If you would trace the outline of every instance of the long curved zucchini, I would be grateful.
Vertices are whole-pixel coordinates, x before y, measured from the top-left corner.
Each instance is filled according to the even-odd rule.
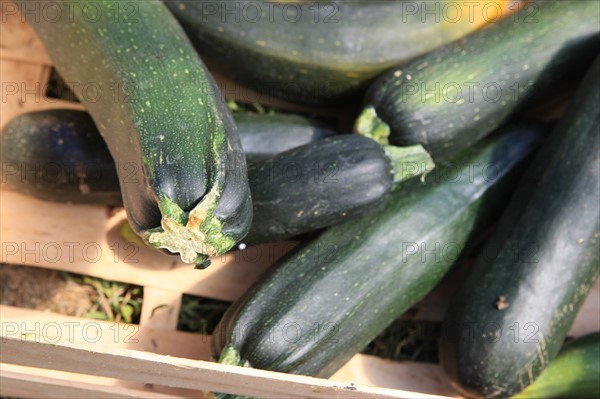
[[[355,131],[395,145],[408,145],[421,144],[430,152],[436,162],[448,159],[498,127],[533,96],[539,97],[556,87],[557,82],[579,72],[583,73],[600,49],[600,1],[575,1],[545,0],[530,3],[517,13],[466,37],[462,40],[419,57],[407,64],[391,69],[372,84],[364,100],[365,107],[356,122]]]
[[[243,240],[245,244],[256,244],[284,239],[339,223],[375,209],[388,194],[393,184],[431,170],[433,166],[429,156],[420,146],[405,148],[383,147],[371,139],[355,135],[339,135],[294,148],[261,161],[252,161],[248,173],[253,199],[253,212],[256,216],[248,234]],[[43,199],[74,203],[121,204],[121,194],[114,162],[88,113],[79,111],[40,111],[19,116],[7,124],[0,138],[4,184],[20,192]],[[270,117],[259,115],[237,118],[241,138],[250,137],[245,146],[259,155],[254,158],[262,158],[266,151],[276,152],[284,147],[294,147],[302,140],[311,140],[330,133],[319,125],[298,116],[284,116]],[[294,134],[294,138],[288,142],[277,142],[276,137]],[[264,139],[272,141],[260,146]]]
[[[477,233],[498,213],[510,191],[510,173],[535,147],[541,135],[538,126],[520,126],[509,129],[506,133],[468,152],[451,167],[436,170],[426,177],[424,185],[419,179],[412,179],[394,190],[382,209],[365,217],[330,228],[316,239],[275,265],[241,298],[228,309],[212,336],[212,354],[223,363],[315,376],[326,377],[332,374],[387,326],[429,292],[440,280],[454,262],[470,236]]]
[[[233,77],[263,93],[299,102],[314,103],[335,103],[350,99],[359,94],[376,75],[395,65],[462,37],[495,17],[497,13],[507,13],[508,0],[483,0],[476,3],[463,0],[449,0],[420,2],[389,0],[361,0],[345,1],[341,0],[293,1],[278,2],[237,0],[215,2],[210,0],[164,0],[167,5],[186,30],[200,52],[212,58]]]
[[[124,203],[131,226],[149,245],[179,253],[183,261],[190,263],[202,263],[210,256],[226,252],[247,233],[252,217],[250,192],[248,188],[246,166],[235,124],[214,82],[180,26],[162,2],[153,0],[131,1],[126,6],[112,0],[99,0],[93,2],[96,15],[85,14],[86,7],[74,7],[70,4],[51,2],[62,11],[59,18],[41,18],[35,13],[22,12],[44,44],[57,69],[90,113],[117,164]],[[16,4],[24,11],[36,0],[16,0]],[[130,175],[123,171],[126,165],[131,169]]]
[[[600,58],[598,58],[579,89],[567,113],[557,126],[527,171],[497,229],[452,300],[443,325],[440,346],[441,363],[451,380],[462,393],[470,397],[506,397],[517,393],[533,382],[557,354],[579,309],[600,270],[600,137],[597,132],[600,121]]]
[[[597,399],[600,395],[600,331],[572,340],[562,347],[558,355],[549,365],[535,382],[520,393],[511,398],[516,399],[545,398]]]

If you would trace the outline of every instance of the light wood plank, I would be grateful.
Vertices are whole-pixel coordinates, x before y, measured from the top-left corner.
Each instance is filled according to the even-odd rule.
[[[50,71],[50,67],[46,65],[31,63],[24,63],[20,61],[5,58],[0,55],[0,80],[1,84],[0,113],[0,129],[13,118],[23,113],[42,110],[53,109],[74,109],[80,110],[84,107],[80,104],[52,98],[45,97]]]
[[[585,301],[576,317],[572,326],[569,332],[569,336],[573,337],[577,337],[600,331],[600,277],[598,277],[588,296]]]
[[[452,397],[461,397],[458,393],[453,389],[440,366],[435,364],[407,361],[402,363],[367,355],[356,355],[346,365],[332,376],[330,380],[342,382],[355,381],[360,380],[360,384],[383,387],[408,391]]]
[[[1,86],[0,111],[0,129],[12,118],[21,113],[37,109],[39,104],[45,101],[43,97],[44,87],[40,82],[47,74],[48,67],[40,64],[25,64],[18,62],[4,59],[0,59],[0,82]]]
[[[23,337],[40,342],[52,344],[59,342],[68,345],[75,343],[92,347],[97,346],[106,346],[131,349],[193,359],[210,360],[209,336],[179,331],[166,331],[144,326],[86,319],[22,308],[0,305],[0,332],[2,337]],[[158,386],[147,386],[143,383],[122,380],[118,378],[108,378],[89,375],[71,375],[61,371],[43,370],[42,375],[51,375],[57,378],[68,379],[100,385],[114,385],[127,388],[187,397],[203,397],[202,392]]]
[[[50,59],[45,50],[44,47],[31,27],[26,23],[14,4],[6,0],[0,1],[0,15],[2,19],[0,25],[0,58],[9,59],[20,62],[50,65]]]
[[[206,393],[202,391],[179,388],[168,387],[154,384],[147,384],[139,382],[98,376],[47,369],[32,367],[21,366],[12,364],[0,363],[0,372],[4,370],[16,371],[20,374],[45,378],[51,378],[55,380],[74,381],[104,387],[110,387],[123,388],[141,393],[138,397],[146,397],[145,393],[152,394],[159,394],[179,397],[203,399],[207,397]],[[18,397],[38,397],[35,395],[29,394]],[[52,390],[48,395],[53,394]]]
[[[211,356],[209,347],[210,337],[178,331],[160,331],[147,326],[140,326],[85,319],[21,308],[0,305],[1,327],[1,337],[18,338],[24,336],[29,339],[48,344],[61,343],[65,345],[76,344],[92,347],[105,346],[149,352],[201,360],[210,360]],[[438,365],[409,362],[394,362],[370,356],[357,354],[337,373],[331,379],[347,385],[351,383],[414,391],[433,394],[446,395],[450,392],[447,387],[435,381],[442,375]],[[427,387],[424,383],[418,384],[414,379],[416,374],[422,379],[428,374],[435,383]],[[422,385],[423,390],[410,388]]]
[[[117,230],[126,217],[122,210],[110,215],[106,207],[62,204],[42,201],[13,192],[0,190],[0,236],[2,249],[0,259],[2,263],[28,265],[84,274],[105,279],[165,289],[205,297],[228,301],[236,300],[256,279],[261,273],[297,244],[289,242],[250,247],[242,251],[235,251],[212,259],[212,265],[205,270],[195,270],[191,265],[180,262],[178,257],[165,255],[152,248],[142,248],[126,242],[120,237]]]
[[[209,347],[210,337],[185,332],[156,330],[147,326],[134,326],[125,324],[91,320],[14,307],[0,305],[0,314],[2,321],[1,337],[19,338],[23,336],[38,342],[53,344],[59,342],[65,345],[75,344],[84,345],[92,348],[98,346],[107,346],[201,360],[210,360],[211,356]],[[412,391],[438,395],[448,395],[452,391],[438,380],[443,379],[442,373],[437,365],[409,362],[394,362],[365,355],[357,354],[333,376],[332,380],[349,385],[351,383]],[[426,375],[432,383],[428,386]]]
[[[66,345],[73,344],[86,345],[90,347],[101,346],[107,346],[188,358],[193,359],[209,360],[211,356],[209,347],[210,337],[205,335],[178,331],[167,331],[138,325],[80,318],[22,308],[0,305],[0,331],[2,337],[13,338],[24,338],[50,344],[59,343]]]
[[[129,380],[183,388],[271,398],[283,397],[298,398],[426,398],[443,398],[438,396],[405,391],[370,387],[359,385],[347,386],[331,381],[308,377],[226,365],[216,363],[179,358],[111,347],[93,347],[76,344],[65,345],[61,343],[52,344],[30,341],[6,336],[1,343],[0,361],[7,363],[110,377],[117,377]],[[108,363],[112,367],[97,367]]]
[[[153,392],[147,389],[134,389],[117,385],[110,379],[99,377],[93,377],[98,382],[86,382],[82,381],[86,376],[80,374],[70,373],[5,364],[0,364],[0,396],[7,397],[59,398],[96,399],[128,398],[173,399],[181,396]]]
[[[142,310],[140,318],[140,326],[147,327],[159,330],[172,331],[176,331],[181,306],[182,298],[182,292],[153,287],[144,287]]]

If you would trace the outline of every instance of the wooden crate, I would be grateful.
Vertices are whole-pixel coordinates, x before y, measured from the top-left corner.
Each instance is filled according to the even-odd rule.
[[[0,193],[1,262],[65,271],[144,286],[144,298],[140,325],[90,320],[0,305],[1,342],[0,359],[0,396],[89,398],[142,397],[154,398],[203,397],[206,390],[265,397],[342,398],[446,398],[458,396],[446,380],[438,365],[410,362],[395,362],[365,355],[357,355],[329,380],[210,363],[209,336],[175,331],[182,294],[232,301],[247,289],[256,277],[296,243],[271,244],[232,253],[214,259],[210,268],[201,272],[151,249],[133,247],[121,239],[116,230],[125,217],[124,211],[98,206],[79,206],[44,202],[2,189]],[[0,79],[1,83],[0,128],[18,114],[29,111],[56,108],[83,109],[79,104],[44,97],[51,70],[51,61],[33,31],[16,14],[3,15],[0,27]],[[420,320],[440,321],[458,276],[451,277],[405,316]],[[571,335],[577,336],[600,329],[600,288],[597,283],[574,324]],[[260,95],[262,103],[292,110],[304,110],[300,107]],[[234,95],[244,93],[242,100],[247,99],[251,90],[230,90]],[[220,84],[233,84],[217,74]],[[336,115],[336,110],[326,110],[331,115]]]

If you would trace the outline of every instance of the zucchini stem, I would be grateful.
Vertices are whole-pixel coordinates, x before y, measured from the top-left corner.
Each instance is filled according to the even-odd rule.
[[[191,211],[186,212],[170,199],[165,197],[160,200],[159,205],[162,216],[160,227],[147,231],[144,237],[145,242],[154,247],[166,249],[174,253],[179,253],[183,262],[197,264],[202,268],[209,256],[216,256],[226,251],[235,244],[235,240],[222,232],[222,222],[214,215],[220,193],[214,187]]]
[[[367,106],[361,113],[357,119],[354,127],[354,131],[359,134],[370,138],[383,145],[389,144],[390,127],[386,122],[379,118],[375,109],[373,106]]]
[[[241,360],[239,351],[232,346],[228,344],[222,351],[217,363],[228,365],[242,366],[244,364]]]
[[[383,149],[390,160],[392,165],[394,185],[416,176],[425,175],[435,168],[435,164],[430,155],[421,145],[416,145],[405,147],[400,147],[388,145],[382,145]]]
[[[420,145],[416,145],[404,147],[400,147],[389,145],[390,126],[379,117],[373,106],[366,106],[357,119],[354,128],[355,132],[363,136],[371,138],[383,146],[385,153],[391,161],[395,184],[419,175],[425,175],[434,169],[435,165],[429,153]]]
[[[217,363],[228,365],[247,367],[251,367],[249,363],[242,360],[239,351],[231,345],[227,345],[222,351]],[[230,394],[221,393],[217,392],[212,392],[210,397],[214,399],[254,399],[249,397]]]

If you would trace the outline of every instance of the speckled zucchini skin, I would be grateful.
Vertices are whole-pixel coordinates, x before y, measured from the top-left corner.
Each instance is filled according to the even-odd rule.
[[[511,172],[534,149],[540,137],[539,128],[530,126],[512,127],[508,132],[465,154],[449,169],[436,170],[426,177],[424,185],[419,179],[413,179],[397,187],[379,211],[359,219],[333,227],[271,268],[248,292],[228,309],[212,336],[212,354],[222,362],[305,375],[328,377],[365,346],[399,316],[429,292],[446,273],[464,247],[469,237],[479,231],[500,211],[511,190]],[[484,171],[491,163],[497,172],[492,179]]]
[[[453,1],[461,10],[461,18],[451,21],[441,17],[446,1],[436,2],[440,10],[436,15],[434,2],[410,2],[393,0],[364,0],[342,1],[319,0],[306,2],[288,1],[282,2],[229,0],[217,2],[209,0],[165,0],[166,4],[181,23],[201,53],[212,58],[234,78],[264,94],[307,103],[335,103],[353,98],[364,90],[369,81],[384,70],[463,36],[485,23],[481,13],[483,6],[473,14],[474,20],[469,22],[466,1]],[[506,7],[507,0],[484,1]],[[424,3],[435,13],[425,18]]]
[[[379,123],[366,123],[367,126],[386,127],[389,132],[389,143],[396,145],[422,144],[432,155],[434,161],[439,162],[450,158],[499,126],[534,95],[539,98],[556,86],[557,81],[585,71],[600,50],[600,3],[596,1],[575,1],[545,0],[532,3],[519,12],[468,36],[461,40],[392,69],[374,82],[368,90],[364,101],[365,111],[357,123],[357,131],[369,135],[373,132],[370,128],[362,130],[359,125],[376,118]],[[377,116],[371,115],[373,108]]]
[[[124,203],[131,226],[148,244],[180,254],[185,263],[202,263],[208,255],[216,255],[228,250],[247,233],[252,217],[250,192],[248,187],[245,161],[234,121],[215,84],[182,29],[161,1],[150,0],[123,2],[108,0],[93,1],[94,14],[82,4],[52,3],[62,9],[59,19],[46,18],[30,12],[24,14],[45,45],[57,69],[90,113],[101,133],[117,165]],[[37,0],[17,0],[19,8],[32,7]]]
[[[453,298],[443,326],[440,344],[441,363],[455,386],[465,395],[471,397],[500,398],[516,394],[533,382],[557,354],[578,311],[600,270],[600,134],[600,57],[587,76],[565,115],[528,169],[496,231]]]
[[[337,137],[327,138],[283,153],[263,162],[249,164],[248,175],[252,191],[255,222],[243,242],[249,244],[256,244],[285,239],[346,221],[376,209],[390,193],[393,182],[393,166],[391,161],[386,155],[382,146],[373,140],[356,135],[341,135]]]

